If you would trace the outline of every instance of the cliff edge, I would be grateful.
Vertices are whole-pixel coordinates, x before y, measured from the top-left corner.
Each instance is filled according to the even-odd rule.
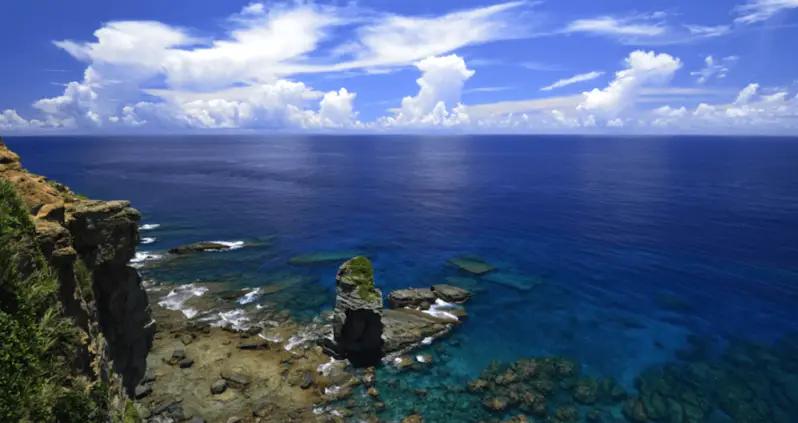
[[[143,288],[138,272],[127,264],[134,256],[139,240],[138,223],[141,215],[126,201],[107,201],[89,200],[73,192],[64,185],[24,170],[17,154],[8,149],[0,138],[0,182],[5,181],[12,187],[27,209],[35,229],[35,243],[57,281],[57,296],[62,314],[73,321],[79,329],[83,342],[76,352],[75,371],[93,380],[100,380],[119,392],[119,398],[125,398],[124,393],[131,394],[145,374],[147,355],[152,345],[155,329],[146,292]],[[32,258],[22,257],[20,266],[22,270],[33,262]]]

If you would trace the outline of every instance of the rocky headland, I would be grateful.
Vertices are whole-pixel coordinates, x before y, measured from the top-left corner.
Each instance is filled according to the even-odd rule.
[[[83,340],[71,360],[75,373],[108,387],[113,408],[123,408],[127,394],[132,394],[145,373],[147,355],[151,347],[156,327],[150,311],[148,296],[142,286],[138,272],[127,265],[140,241],[138,229],[139,213],[126,201],[105,201],[91,200],[74,193],[67,187],[43,176],[32,174],[23,168],[19,158],[0,141],[0,181],[9,185],[24,205],[34,228],[34,247],[17,250],[22,255],[20,272],[40,254],[57,280],[57,298],[61,315],[71,320]],[[3,227],[4,236],[11,228]],[[11,197],[2,201],[14,201]]]

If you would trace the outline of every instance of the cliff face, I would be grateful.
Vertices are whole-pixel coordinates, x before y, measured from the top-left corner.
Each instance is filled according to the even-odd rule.
[[[88,200],[70,191],[66,186],[28,172],[23,168],[17,155],[9,150],[0,139],[0,178],[9,181],[26,204],[36,226],[36,241],[57,277],[59,284],[59,298],[64,314],[74,320],[84,334],[86,341],[75,362],[77,370],[93,379],[101,379],[112,387],[123,388],[130,395],[144,375],[146,368],[146,357],[152,345],[155,328],[146,294],[137,271],[127,265],[139,242],[138,223],[141,215],[126,201],[104,201]],[[90,286],[80,286],[88,281]]]

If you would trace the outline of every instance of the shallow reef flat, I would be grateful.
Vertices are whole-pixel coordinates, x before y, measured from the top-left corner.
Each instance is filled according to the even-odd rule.
[[[449,263],[466,272],[476,275],[483,275],[497,269],[496,267],[488,263],[483,259],[477,256],[461,256],[449,260]]]
[[[331,252],[324,252],[312,253],[295,256],[289,259],[287,263],[294,265],[311,265],[318,264],[341,263],[353,257],[361,255],[361,253],[357,251],[335,251]]]

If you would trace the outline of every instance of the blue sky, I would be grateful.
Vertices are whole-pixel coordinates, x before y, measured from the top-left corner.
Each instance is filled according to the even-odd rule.
[[[36,0],[4,4],[4,32],[15,36],[0,39],[0,130],[4,133],[161,133],[218,130],[241,132],[456,132],[565,133],[735,133],[798,134],[798,61],[793,40],[798,39],[798,0],[683,1],[581,0],[498,2],[465,1],[271,2],[173,0],[50,2]]]

